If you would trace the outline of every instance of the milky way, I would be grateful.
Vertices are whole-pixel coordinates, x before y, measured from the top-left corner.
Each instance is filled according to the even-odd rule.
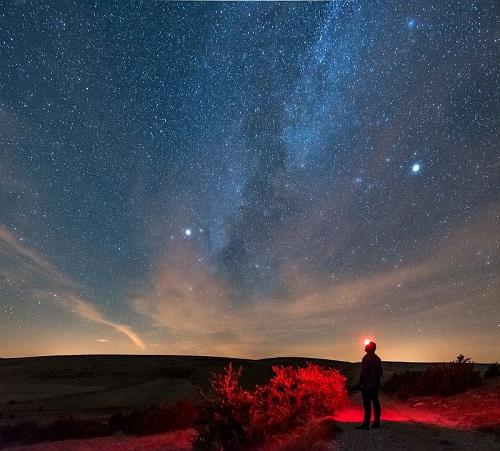
[[[498,12],[494,1],[419,1],[384,1],[284,2],[62,2],[0,1],[0,356],[90,353],[202,354],[247,357],[294,355],[354,360],[359,358],[362,340],[368,336],[377,340],[382,357],[395,360],[451,360],[461,352],[481,362],[500,359],[494,340],[500,339],[500,196]]]

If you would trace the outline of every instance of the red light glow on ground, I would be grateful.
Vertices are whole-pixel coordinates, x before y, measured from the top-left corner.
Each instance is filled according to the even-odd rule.
[[[381,395],[382,421],[404,423],[419,423],[454,429],[471,429],[489,426],[499,427],[500,409],[500,381],[494,381],[480,388],[448,397],[423,397],[413,398],[407,401],[402,401],[383,394]],[[336,421],[347,423],[361,423],[363,416],[363,409],[360,394],[355,394],[350,397],[350,403],[335,415]]]

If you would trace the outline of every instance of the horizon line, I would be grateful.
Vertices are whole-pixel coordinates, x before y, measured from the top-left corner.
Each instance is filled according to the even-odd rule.
[[[210,355],[175,354],[145,354],[111,353],[91,353],[87,354],[83,353],[81,354],[53,354],[31,355],[14,356],[4,357],[0,355],[0,360],[39,358],[75,357],[101,357],[110,356],[133,357],[173,357],[206,358],[236,360],[258,361],[280,359],[301,359],[305,360],[309,359],[356,364],[361,362],[359,361],[341,360],[319,357],[289,356],[276,356],[259,358],[237,357]],[[383,360],[384,363],[405,363],[409,364],[413,363],[424,364],[430,364],[449,363],[450,361],[440,360],[442,361],[415,361],[393,360]],[[489,365],[497,363],[499,361],[482,362],[474,361],[473,359],[472,363],[480,365]]]

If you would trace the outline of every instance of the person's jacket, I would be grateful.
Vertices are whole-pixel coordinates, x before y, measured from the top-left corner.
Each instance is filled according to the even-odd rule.
[[[362,359],[360,376],[359,381],[359,386],[361,389],[380,388],[382,375],[383,377],[382,363],[381,359],[374,353],[367,353]]]

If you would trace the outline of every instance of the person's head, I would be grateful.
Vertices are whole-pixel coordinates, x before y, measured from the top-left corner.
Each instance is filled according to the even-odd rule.
[[[370,341],[365,347],[365,352],[368,353],[374,353],[376,349],[376,343],[372,341]]]

